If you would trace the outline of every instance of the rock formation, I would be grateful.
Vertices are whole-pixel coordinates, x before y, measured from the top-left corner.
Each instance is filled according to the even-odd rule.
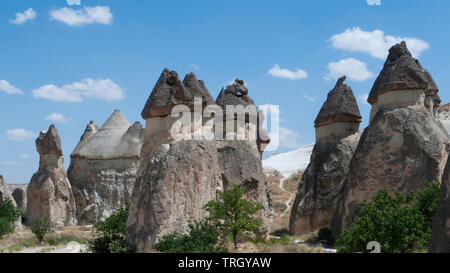
[[[450,253],[450,160],[447,160],[446,166],[442,180],[440,199],[436,214],[435,213],[433,224],[431,242],[430,240],[429,253]]]
[[[165,69],[162,73],[147,102],[142,112],[142,118],[146,120],[146,128],[141,160],[139,167],[138,176],[133,191],[127,224],[127,241],[139,252],[149,251],[156,240],[167,234],[174,232],[185,233],[188,229],[188,220],[200,220],[206,216],[203,207],[207,202],[216,198],[217,191],[222,189],[217,150],[213,141],[201,140],[176,140],[171,137],[171,127],[178,119],[171,117],[172,108],[180,104],[186,105],[184,115],[189,117],[194,109],[194,97],[202,97],[202,107],[214,102],[202,81],[196,81],[195,75],[189,73],[182,83],[176,72]]]
[[[78,144],[71,155],[71,160],[68,174],[77,206],[77,217],[79,224],[94,224],[107,217],[116,210],[124,206],[130,199],[137,173],[144,132],[142,125],[138,122],[131,125],[124,116],[116,109],[100,129],[93,121],[89,123]]]
[[[253,101],[248,95],[248,90],[243,81],[236,79],[234,83],[221,91],[215,103],[222,107],[224,115],[224,121],[231,121],[224,126],[225,130],[225,136],[242,131],[246,136],[246,140],[233,140],[225,139],[216,141],[218,152],[218,156],[223,186],[225,191],[231,189],[234,184],[244,187],[248,189],[247,197],[251,200],[255,201],[263,205],[264,207],[260,214],[265,224],[261,230],[259,235],[267,235],[270,229],[269,224],[270,211],[267,195],[267,187],[261,159],[264,148],[270,141],[266,130],[261,126],[263,121],[263,113],[258,113],[255,105]],[[248,110],[244,115],[239,115],[227,116],[226,110],[227,106],[232,106],[236,109],[237,106],[242,106]],[[234,124],[234,130],[227,128],[228,124]],[[237,122],[240,118],[247,122],[241,123]]]
[[[26,191],[22,188],[16,188],[11,194],[18,207],[25,208],[26,208]]]
[[[10,192],[9,188],[5,181],[3,176],[1,174],[0,177],[0,201],[4,201],[7,198],[12,201],[13,204],[17,206],[15,200]],[[15,229],[18,230],[22,228],[22,224],[20,219],[19,219],[13,224]]]
[[[442,123],[444,127],[450,135],[450,104],[446,104],[441,106],[437,109],[437,113],[436,113],[438,120]]]
[[[291,212],[290,223],[290,233],[297,234],[312,232],[322,228],[330,228],[332,217],[341,200],[340,195],[343,184],[347,177],[349,166],[359,140],[360,134],[358,133],[361,116],[357,103],[352,90],[348,85],[344,84],[345,77],[341,77],[334,88],[330,91],[326,101],[323,105],[315,121],[316,135],[316,143],[313,150],[310,163],[304,174]]]
[[[59,135],[55,126],[51,125],[47,132],[41,132],[36,141],[37,150],[40,156],[39,169],[32,177],[27,190],[27,197],[26,222],[31,223],[36,220],[40,220],[47,216],[53,222],[58,225],[72,225],[77,223],[75,217],[76,211],[75,202],[73,196],[71,186],[67,178],[66,172],[64,168],[64,159]]]
[[[149,98],[142,112],[142,116],[146,121],[145,137],[137,179],[134,187],[127,225],[127,241],[139,252],[149,251],[155,242],[164,235],[174,232],[184,233],[188,231],[188,220],[202,220],[206,215],[203,207],[208,201],[216,199],[218,193],[229,188],[234,184],[243,185],[250,190],[249,196],[267,205],[266,194],[261,161],[256,141],[217,141],[213,138],[208,139],[206,131],[216,132],[217,120],[222,121],[221,106],[216,106],[203,82],[197,80],[194,74],[188,74],[182,82],[176,72],[165,69],[162,73]],[[194,120],[194,126],[190,125],[178,128],[177,123],[182,120],[190,122]],[[208,108],[217,116],[202,116],[202,112]],[[174,137],[173,132],[181,132],[184,137],[180,138]],[[204,126],[200,129],[195,123],[196,121]],[[199,139],[194,137],[199,134],[203,137]],[[241,103],[238,98],[235,103]]]
[[[362,135],[355,153],[350,164],[348,179],[344,185],[342,206],[337,210],[333,224],[333,232],[336,236],[343,229],[350,227],[360,209],[360,202],[373,196],[381,189],[404,193],[419,190],[428,182],[441,180],[442,175],[448,154],[448,135],[442,125],[435,117],[434,107],[438,102],[437,94],[438,90],[430,74],[422,68],[418,60],[413,59],[404,42],[391,48],[386,62],[369,95],[368,101],[372,106],[370,123]]]
[[[14,202],[15,205],[15,203],[14,198],[12,196],[9,190],[8,186],[5,181],[3,176],[1,174],[0,176],[0,201],[2,201],[6,199],[4,198],[8,198]]]

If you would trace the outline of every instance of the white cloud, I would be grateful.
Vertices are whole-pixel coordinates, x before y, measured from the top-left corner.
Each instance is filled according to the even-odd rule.
[[[196,70],[199,70],[200,68],[198,65],[194,64],[190,64],[189,66]]]
[[[359,94],[358,99],[360,102],[362,104],[370,106],[371,105],[367,102],[369,95],[366,93],[360,95]]]
[[[79,26],[87,24],[91,24],[95,23],[102,24],[111,24],[113,19],[113,15],[110,10],[109,6],[97,6],[93,7],[84,7],[81,9],[73,10],[75,9],[64,7],[59,9],[51,10],[50,15],[51,19],[64,23],[70,26]]]
[[[8,81],[4,80],[0,80],[0,91],[3,91],[7,93],[8,94],[24,94],[24,92],[20,89],[10,84]]]
[[[28,131],[24,129],[11,129],[6,132],[7,138],[10,140],[23,142],[27,140],[36,138],[38,135],[38,134],[32,131]]]
[[[92,79],[83,79],[82,81],[64,85],[60,87],[53,85],[46,85],[32,91],[34,97],[58,101],[69,102],[81,102],[85,96],[86,97],[105,100],[108,101],[120,100],[125,97],[124,90],[110,79]]]
[[[48,99],[50,100],[68,102],[81,102],[82,100],[81,94],[74,90],[67,88],[70,86],[64,86],[60,88],[54,85],[46,85],[32,91],[33,97],[38,98]]]
[[[26,159],[30,159],[31,157],[29,154],[25,153],[21,153],[20,156],[21,158]]]
[[[315,102],[317,98],[315,97],[310,96],[308,95],[304,95],[304,98],[312,102]]]
[[[296,70],[294,71],[282,68],[277,64],[276,64],[267,72],[274,77],[279,78],[283,78],[293,80],[304,79],[308,77],[308,76],[307,72],[301,69],[296,68]]]
[[[348,59],[343,59],[337,62],[333,62],[329,63],[327,67],[329,71],[325,78],[328,80],[333,79],[337,79],[344,75],[348,77],[350,80],[359,81],[364,81],[374,76],[372,72],[367,69],[367,64],[356,59],[352,58],[346,58]]]
[[[67,4],[71,6],[76,5],[81,5],[81,0],[67,0]]]
[[[48,115],[45,118],[46,121],[49,121],[61,123],[67,123],[68,121],[68,120],[63,114],[57,113],[52,113]]]
[[[30,20],[32,20],[36,18],[37,17],[37,13],[31,8],[30,8],[25,11],[21,13],[20,12],[16,13],[15,18],[11,20],[10,19],[10,23],[21,25]]]
[[[381,0],[367,0],[367,4],[371,6],[376,5],[378,6],[381,5]]]
[[[297,149],[301,147],[302,146],[299,142],[298,144],[298,139],[300,136],[299,134],[291,130],[284,127],[279,127],[279,137],[275,134],[270,134],[271,141],[274,141],[275,143],[279,143],[279,147],[282,148]]]
[[[426,41],[411,37],[396,37],[384,34],[384,32],[380,30],[376,30],[369,32],[362,30],[358,27],[353,27],[353,28],[345,30],[345,32],[337,34],[331,37],[330,41],[333,48],[339,49],[351,52],[362,52],[367,53],[376,58],[382,59],[386,59],[390,47],[402,41],[405,41],[411,53],[415,58],[419,57],[422,51],[429,49],[430,45]]]
[[[15,161],[0,161],[0,165],[5,166],[16,166],[20,165],[20,163]]]

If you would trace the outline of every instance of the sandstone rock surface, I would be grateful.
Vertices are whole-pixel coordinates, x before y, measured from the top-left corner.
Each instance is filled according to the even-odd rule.
[[[71,225],[76,224],[76,208],[71,186],[67,178],[67,174],[64,168],[64,161],[60,138],[55,126],[51,125],[47,132],[41,132],[36,141],[37,150],[40,156],[39,170],[32,177],[27,190],[27,197],[26,222],[29,224],[36,220],[40,220],[47,216],[53,222],[58,225]]]
[[[144,132],[142,125],[138,122],[131,125],[124,116],[116,109],[100,129],[93,121],[89,123],[77,146],[71,155],[71,161],[68,173],[77,206],[77,217],[79,224],[94,224],[107,217],[116,210],[124,206],[130,199],[137,173]]]
[[[26,201],[27,203],[26,196],[26,191],[22,188],[15,188],[11,195],[14,199],[18,207],[25,208],[26,208]]]
[[[0,176],[0,201],[2,201],[6,199],[4,198],[8,198],[14,202],[15,205],[15,203],[14,198],[12,196],[9,190],[9,188],[5,181],[3,176],[1,174]]]

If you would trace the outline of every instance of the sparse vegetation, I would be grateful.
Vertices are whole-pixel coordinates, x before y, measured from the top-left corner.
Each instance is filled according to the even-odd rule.
[[[44,240],[47,233],[51,232],[55,225],[50,219],[48,216],[42,219],[38,219],[34,221],[31,223],[30,228],[33,233],[38,241],[40,245]]]
[[[21,210],[14,205],[12,201],[8,198],[3,199],[5,200],[0,201],[0,240],[5,235],[13,232],[14,230],[14,224],[21,216]]]
[[[174,233],[165,236],[158,242],[154,246],[155,249],[161,252],[170,253],[225,253],[229,251],[220,243],[220,235],[215,226],[208,221],[204,221],[189,223],[190,233],[183,235],[178,233]]]
[[[392,194],[385,190],[381,190],[372,198],[371,202],[365,201],[361,204],[362,208],[359,216],[353,224],[352,228],[344,231],[337,242],[338,252],[367,252],[366,248],[368,242],[373,241],[380,243],[382,253],[407,253],[419,251],[428,245],[430,239],[432,219],[437,207],[439,196],[439,183],[428,183],[424,189],[416,193],[411,193],[406,195],[398,193]]]
[[[105,220],[98,223],[94,226],[94,232],[96,237],[88,242],[88,249],[94,253],[128,253],[133,251],[127,244],[125,240],[126,225],[126,221],[128,213],[128,204],[125,207],[118,210]]]

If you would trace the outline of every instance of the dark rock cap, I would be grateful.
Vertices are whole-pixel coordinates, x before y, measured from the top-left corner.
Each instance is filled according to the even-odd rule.
[[[413,58],[404,41],[390,48],[388,56],[383,68],[375,82],[368,98],[368,102],[371,104],[377,103],[378,96],[386,92],[397,90],[412,90],[423,89],[428,94],[434,94],[438,92],[438,88],[429,72],[424,69],[423,68],[418,60]]]
[[[224,87],[219,94],[216,100],[216,104],[221,106],[225,111],[226,105],[242,105],[245,107],[249,105],[254,105],[254,101],[248,96],[248,89],[245,85],[245,82],[239,79],[235,79],[235,82],[232,84],[227,86],[224,90]]]
[[[60,156],[62,156],[63,155],[60,137],[56,128],[55,125],[52,124],[47,131],[48,132],[41,132],[39,136],[36,140],[36,144],[37,150],[40,155],[53,154]]]
[[[326,101],[323,105],[315,121],[315,127],[319,127],[336,122],[361,122],[362,117],[360,113],[359,108],[352,90],[349,85],[343,84],[347,77],[343,76],[344,77],[339,78],[335,86],[329,93]]]
[[[193,112],[194,108],[194,97],[202,97],[202,107],[205,107],[210,104],[215,103],[209,92],[205,86],[203,81],[197,79],[194,73],[186,75],[185,79],[181,82],[176,71],[170,71],[166,68],[164,69],[151,94],[142,112],[142,118],[147,119],[153,117],[161,117],[170,115],[173,107],[177,105],[187,105]]]

